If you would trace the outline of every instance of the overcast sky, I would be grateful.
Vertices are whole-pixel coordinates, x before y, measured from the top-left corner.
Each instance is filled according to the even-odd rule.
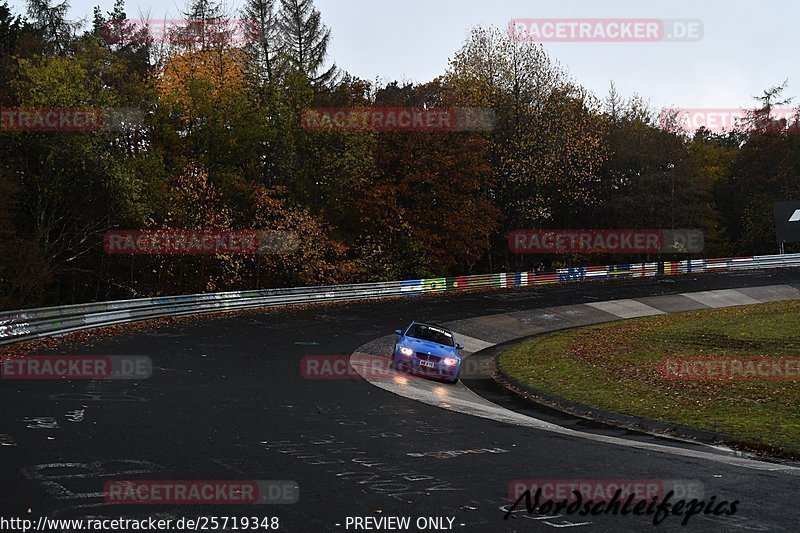
[[[450,58],[461,46],[473,26],[494,25],[505,30],[510,19],[523,18],[627,18],[697,19],[703,23],[703,39],[693,42],[645,42],[605,43],[589,42],[545,43],[546,51],[569,70],[574,79],[599,96],[605,95],[612,80],[623,95],[640,94],[656,109],[666,106],[726,108],[752,106],[752,97],[788,78],[788,96],[800,95],[800,63],[797,59],[800,3],[795,0],[748,1],[740,0],[555,0],[546,2],[537,0],[315,0],[324,22],[333,31],[329,55],[340,67],[361,78],[425,82],[444,72]],[[142,12],[154,19],[178,18],[185,7],[182,0],[168,0],[164,3],[141,0],[129,0],[125,7],[130,19],[139,19]],[[71,0],[71,17],[91,19],[92,7],[98,5],[106,12],[112,8],[114,0]],[[11,0],[16,12],[25,12],[25,0]],[[228,8],[233,9],[242,3],[228,0]]]

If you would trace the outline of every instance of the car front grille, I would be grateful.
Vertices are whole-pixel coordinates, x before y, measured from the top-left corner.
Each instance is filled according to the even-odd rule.
[[[416,357],[421,360],[424,360],[432,362],[437,363],[441,360],[441,356],[432,355],[421,353],[416,353]]]

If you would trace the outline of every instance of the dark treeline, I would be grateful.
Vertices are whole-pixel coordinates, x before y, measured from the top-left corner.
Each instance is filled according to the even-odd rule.
[[[330,33],[310,0],[249,0],[241,13],[227,13],[211,0],[194,0],[183,15],[188,23],[171,27],[166,39],[124,22],[130,18],[120,0],[109,14],[96,8],[89,29],[66,18],[67,4],[46,0],[29,0],[27,13],[17,14],[0,5],[0,107],[53,108],[104,107],[141,109],[145,121],[139,128],[81,133],[0,131],[0,307],[11,308],[155,295],[464,274],[529,269],[543,258],[510,254],[505,235],[517,228],[700,228],[706,232],[706,257],[775,253],[772,201],[800,198],[800,134],[796,124],[772,120],[770,111],[780,103],[785,84],[767,90],[754,105],[751,127],[720,135],[701,130],[690,136],[671,130],[640,97],[621,98],[612,87],[607,96],[595,97],[574,81],[537,43],[515,43],[501,29],[476,28],[439,78],[423,84],[370,82],[353,77],[328,60]],[[292,229],[300,238],[294,254],[249,256],[120,256],[104,254],[102,235],[110,229]],[[306,108],[351,106],[466,107],[491,108],[497,117],[493,131],[437,133],[312,132],[302,129],[299,116]],[[649,259],[645,257],[564,256],[548,258],[553,266]],[[231,34],[232,20],[248,20],[244,40]]]

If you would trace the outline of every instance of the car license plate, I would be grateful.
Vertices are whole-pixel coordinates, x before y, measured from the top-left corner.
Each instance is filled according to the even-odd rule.
[[[420,366],[426,367],[429,368],[436,368],[436,365],[432,362],[428,361],[424,361],[420,360],[419,362]]]

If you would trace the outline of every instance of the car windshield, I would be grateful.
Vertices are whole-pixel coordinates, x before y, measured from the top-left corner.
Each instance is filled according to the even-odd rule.
[[[406,336],[437,343],[448,346],[454,346],[454,341],[451,333],[441,328],[422,324],[413,324],[406,333]]]

